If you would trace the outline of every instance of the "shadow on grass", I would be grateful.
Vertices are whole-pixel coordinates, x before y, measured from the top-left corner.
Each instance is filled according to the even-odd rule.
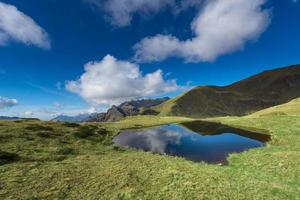
[[[6,164],[18,161],[20,158],[18,154],[14,153],[7,152],[5,151],[1,151],[0,149],[0,165]]]
[[[54,131],[54,128],[49,126],[45,126],[36,124],[31,124],[33,125],[29,125],[25,127],[26,130],[35,131]]]
[[[73,148],[67,147],[63,147],[57,150],[57,154],[62,155],[74,155],[75,154],[75,150]]]
[[[78,138],[85,139],[89,137],[93,136],[97,128],[98,127],[90,126],[84,125],[86,126],[83,126],[79,127],[77,131],[74,134],[74,136]]]
[[[80,124],[76,123],[66,122],[61,123],[63,124],[63,126],[70,128],[76,128],[82,126]]]

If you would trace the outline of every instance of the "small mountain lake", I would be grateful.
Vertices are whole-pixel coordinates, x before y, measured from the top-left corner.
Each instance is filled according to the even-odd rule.
[[[128,147],[156,153],[164,155],[168,155],[182,157],[188,160],[199,162],[203,161],[209,163],[216,164],[218,163],[227,164],[227,158],[229,154],[242,152],[252,148],[256,148],[265,146],[265,143],[270,140],[270,136],[261,133],[257,133],[249,131],[231,127],[217,123],[198,121],[190,122],[179,124],[166,125],[144,129],[128,130],[123,131],[113,139],[114,145],[120,147]]]

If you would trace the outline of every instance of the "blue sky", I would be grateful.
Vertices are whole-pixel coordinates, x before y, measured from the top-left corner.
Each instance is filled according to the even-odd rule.
[[[226,85],[265,70],[299,63],[300,53],[300,2],[292,0],[231,0],[227,1],[187,0],[155,0],[151,1],[141,0],[45,0],[41,1],[31,0],[2,0],[0,6],[0,115],[38,117],[46,120],[61,113],[72,115],[88,112],[103,111],[109,106],[129,99],[166,96],[174,96],[195,85]]]

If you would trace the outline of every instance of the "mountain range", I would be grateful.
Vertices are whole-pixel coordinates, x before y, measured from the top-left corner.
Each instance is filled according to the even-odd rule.
[[[79,114],[81,115],[72,116],[64,115],[60,115],[51,120],[52,121],[56,121],[71,122],[84,122],[94,114]]]
[[[16,117],[12,117],[4,116],[0,116],[0,120],[18,120],[22,118]]]
[[[77,122],[112,122],[120,120],[125,117],[127,116],[140,115],[146,115],[150,114],[153,115],[157,115],[160,113],[158,112],[150,109],[151,107],[156,106],[170,99],[166,96],[165,98],[151,99],[145,99],[129,101],[123,103],[118,106],[112,106],[108,111],[104,113],[82,114],[75,116],[60,115],[53,119],[51,120],[54,121]]]
[[[28,118],[14,117],[4,116],[0,116],[0,122],[1,120],[6,121],[10,121],[21,120],[25,120],[30,121],[28,120],[33,121],[41,121],[37,118]]]

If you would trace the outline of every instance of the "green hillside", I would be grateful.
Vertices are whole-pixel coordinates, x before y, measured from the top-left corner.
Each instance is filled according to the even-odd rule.
[[[172,99],[159,106],[156,110],[161,112],[160,116],[184,116],[197,118],[223,116],[241,116],[253,113],[260,110],[288,102],[295,98],[300,97],[300,65],[295,65],[287,67],[268,71],[256,75],[228,86],[221,87],[213,86],[199,86],[174,99]]]
[[[256,117],[272,115],[282,115],[299,116],[300,114],[300,98],[297,98],[285,104],[280,105],[265,109],[249,115],[249,117]]]

